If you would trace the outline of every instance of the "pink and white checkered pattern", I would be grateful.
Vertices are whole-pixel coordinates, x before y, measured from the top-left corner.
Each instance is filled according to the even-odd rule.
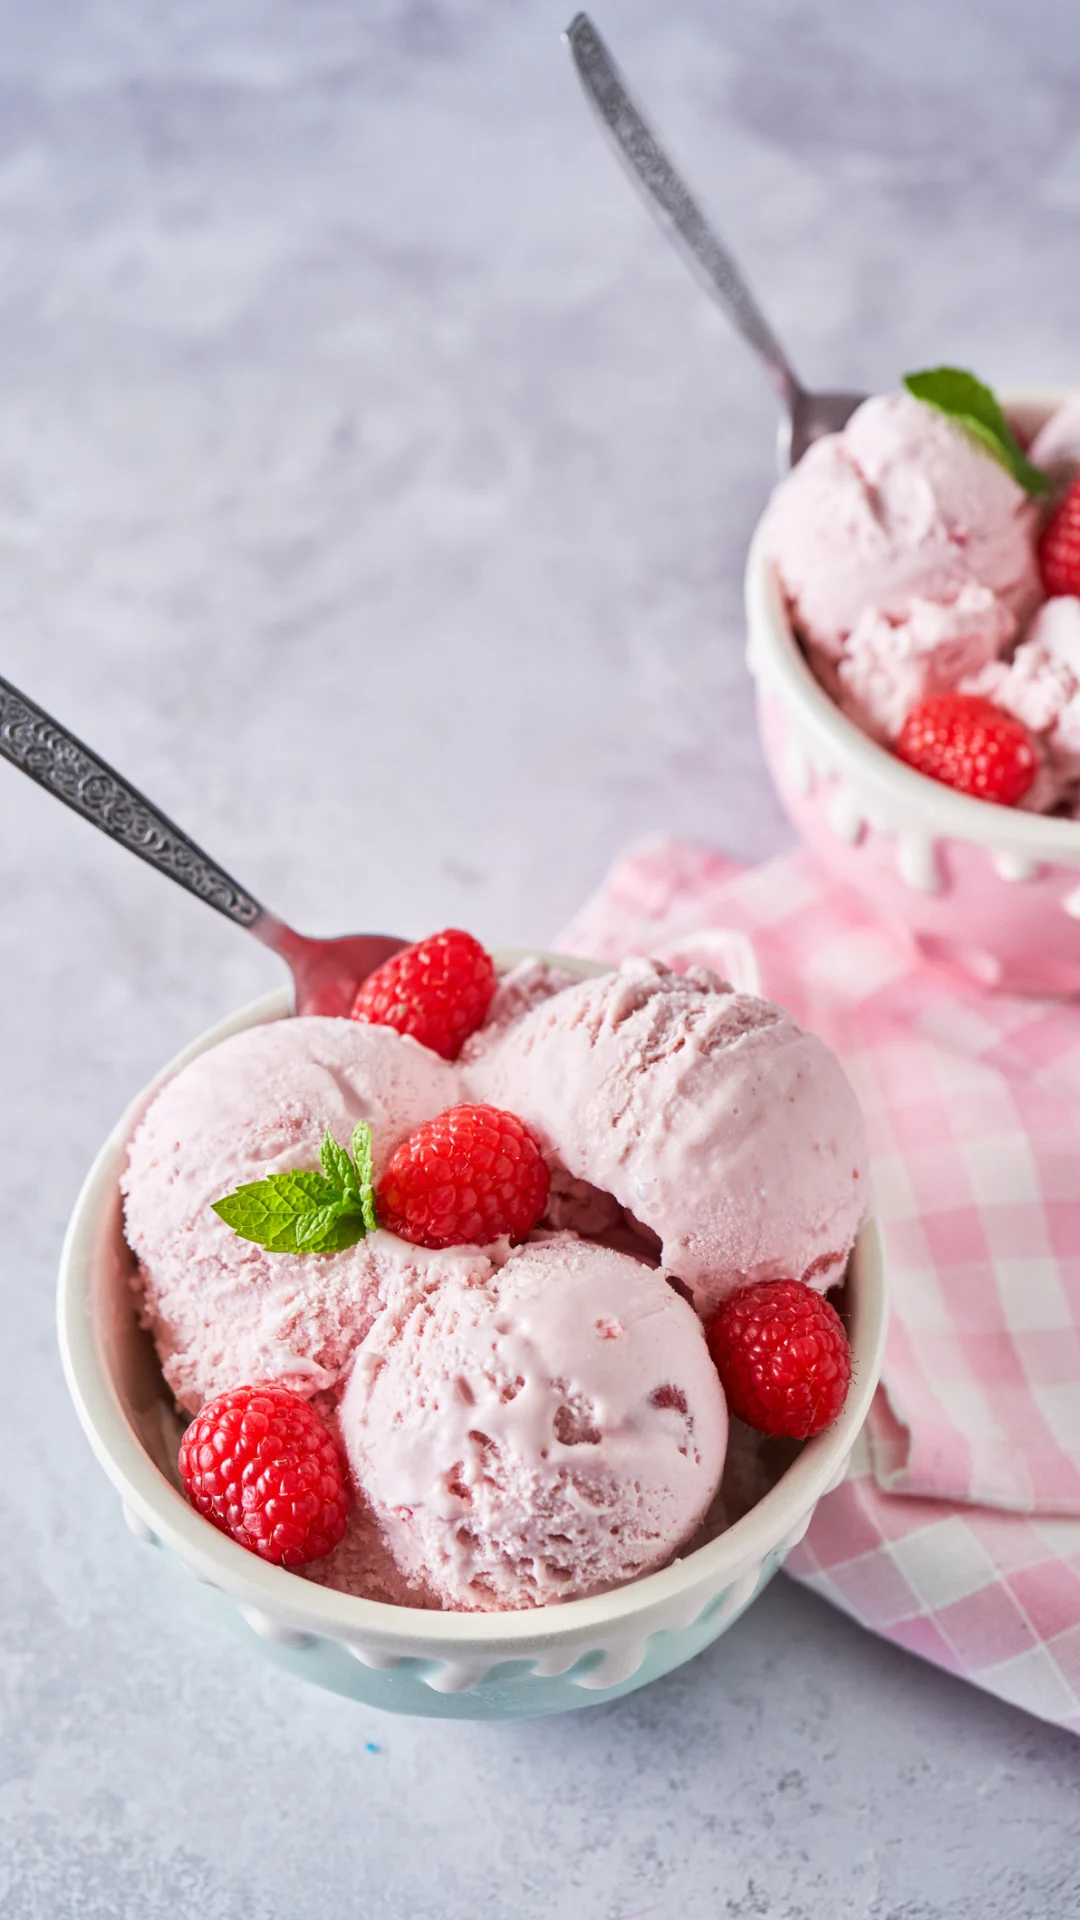
[[[802,851],[749,870],[689,844],[660,838],[625,855],[558,943],[563,950],[611,960],[644,951],[678,966],[704,962],[738,979],[752,947],[764,991],[836,1048],[862,1101],[870,1132],[876,1202],[887,1249],[892,1317],[881,1389],[846,1483],[822,1505],[787,1570],[869,1627],[1029,1711],[1080,1732],[1080,1010],[1074,1005],[986,995],[913,958]]]

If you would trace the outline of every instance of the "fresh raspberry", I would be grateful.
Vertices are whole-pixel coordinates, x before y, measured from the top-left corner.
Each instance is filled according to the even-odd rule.
[[[918,771],[965,794],[1006,806],[1015,806],[1033,784],[1039,765],[1037,750],[1023,723],[982,696],[951,691],[928,697],[912,709],[905,720],[895,747],[899,757]]]
[[[535,1226],[547,1202],[551,1177],[535,1135],[516,1115],[490,1106],[463,1104],[450,1109],[418,1128],[395,1152],[377,1188],[376,1207],[380,1224],[412,1243],[435,1249],[466,1243],[485,1245],[504,1235],[518,1242]]]
[[[726,1299],[708,1328],[707,1339],[731,1413],[756,1430],[775,1436],[804,1439],[833,1423],[844,1405],[851,1374],[850,1350],[842,1322],[829,1301],[802,1282],[779,1279],[750,1285]]]
[[[456,1058],[465,1040],[483,1023],[495,990],[496,978],[491,957],[470,933],[450,928],[401,951],[374,971],[360,987],[350,1014],[355,1021],[394,1027],[449,1060]]]
[[[179,1454],[180,1473],[188,1499],[204,1517],[243,1546],[275,1564],[295,1567],[324,1557],[341,1541],[351,1500],[346,1460],[332,1435],[308,1403],[282,1385],[242,1385],[222,1394],[202,1408],[184,1433]]]
[[[1039,545],[1039,561],[1043,584],[1048,596],[1080,596],[1080,478],[1078,478],[1051,517],[1044,530]]]

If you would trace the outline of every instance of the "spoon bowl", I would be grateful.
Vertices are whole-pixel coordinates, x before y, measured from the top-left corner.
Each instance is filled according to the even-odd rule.
[[[392,936],[359,934],[317,939],[304,936],[267,914],[251,930],[286,962],[292,972],[296,1014],[348,1017],[359,985],[386,960],[402,949],[406,942]]]
[[[789,413],[779,421],[777,440],[778,469],[783,473],[798,464],[811,444],[825,435],[841,431],[866,396],[860,393],[843,392],[833,393],[810,392],[799,386],[791,396]]]

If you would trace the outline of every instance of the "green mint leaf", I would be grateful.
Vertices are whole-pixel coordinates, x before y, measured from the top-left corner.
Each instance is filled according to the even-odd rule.
[[[297,1217],[295,1231],[298,1251],[330,1252],[343,1250],[357,1243],[366,1236],[367,1228],[363,1215],[355,1206],[338,1203]]]
[[[300,1170],[271,1175],[262,1181],[246,1184],[212,1204],[215,1212],[238,1236],[277,1252],[328,1252],[342,1250],[359,1242],[376,1224],[370,1184],[370,1132],[365,1127],[366,1140],[362,1142],[367,1184],[362,1183],[348,1153],[327,1132],[321,1149],[323,1172]]]
[[[246,1184],[213,1204],[213,1209],[239,1236],[276,1251],[297,1251],[296,1222],[301,1219],[340,1200],[339,1190],[319,1172],[296,1171],[273,1175],[262,1181]]]
[[[1048,475],[1027,460],[994,393],[967,370],[939,366],[904,376],[903,385],[915,397],[952,418],[978,440],[1030,496],[1048,493],[1052,484]]]
[[[320,1160],[324,1174],[343,1194],[356,1192],[356,1172],[348,1150],[339,1144],[327,1128],[321,1145]]]
[[[373,1160],[371,1128],[366,1122],[361,1122],[355,1127],[352,1138],[352,1156],[355,1163],[356,1186],[359,1196],[362,1215],[367,1231],[374,1231],[378,1225],[375,1209],[373,1189]]]

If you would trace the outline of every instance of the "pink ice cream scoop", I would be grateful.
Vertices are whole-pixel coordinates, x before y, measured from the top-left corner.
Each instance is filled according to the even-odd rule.
[[[297,1255],[274,1253],[239,1237],[213,1212],[211,1203],[243,1184],[286,1170],[317,1167],[324,1128],[346,1145],[358,1120],[371,1124],[377,1173],[402,1138],[460,1098],[457,1071],[421,1045],[390,1029],[310,1016],[248,1029],[196,1058],[160,1091],[134,1135],[123,1181],[127,1237],[139,1260],[137,1280],[143,1322],[154,1335],[165,1378],[182,1406],[194,1412],[209,1396],[248,1380],[279,1380],[306,1396],[334,1388],[378,1308],[385,1283],[397,1271],[449,1270],[462,1259],[486,1273],[489,1265],[480,1254],[433,1256],[380,1231],[342,1253]]]
[[[911,708],[928,697],[955,688],[961,679],[996,661],[1016,632],[1016,621],[1008,607],[987,588],[968,585],[948,604],[914,598],[906,615],[893,620],[872,607],[860,616],[847,640],[844,653],[834,667],[839,705],[871,736],[888,743],[896,739]]]
[[[1043,771],[1022,804],[1031,811],[1044,811],[1074,797],[1080,784],[1080,599],[1068,596],[1048,600],[1039,611],[1010,661],[992,661],[975,675],[961,682],[962,691],[982,694],[1020,719],[1035,738],[1043,757]]]
[[[1074,396],[1054,412],[1037,433],[1028,450],[1028,458],[1051,477],[1057,490],[1065,490],[1080,472],[1080,398]]]
[[[656,962],[632,959],[616,971],[578,983],[533,1007],[495,1042],[461,1063],[473,1097],[509,1107],[529,1123],[572,1176],[614,1196],[635,1220],[660,1237],[664,1268],[691,1287],[698,1312],[707,1316],[725,1296],[747,1282],[774,1277],[797,1278],[824,1289],[840,1278],[870,1196],[864,1123],[850,1085],[833,1053],[777,1006],[730,988],[702,968],[678,975]]]
[[[405,1289],[385,1309],[360,1347],[339,1411],[340,1431],[358,1484],[376,1518],[396,1565],[423,1595],[434,1593],[446,1607],[470,1610],[523,1609],[603,1591],[664,1564],[695,1532],[718,1490],[726,1446],[727,1418],[723,1395],[696,1315],[657,1270],[617,1252],[559,1235],[518,1248],[488,1280],[450,1279],[426,1293]]]
[[[1035,548],[1038,513],[1021,488],[998,462],[955,422],[903,391],[866,400],[841,433],[817,440],[777,489],[768,513],[768,542],[796,624],[805,640],[835,660],[844,652],[847,638],[868,608],[893,622],[907,618],[915,601],[951,602],[967,585],[988,588],[1019,622],[1032,612],[1041,596]]]

